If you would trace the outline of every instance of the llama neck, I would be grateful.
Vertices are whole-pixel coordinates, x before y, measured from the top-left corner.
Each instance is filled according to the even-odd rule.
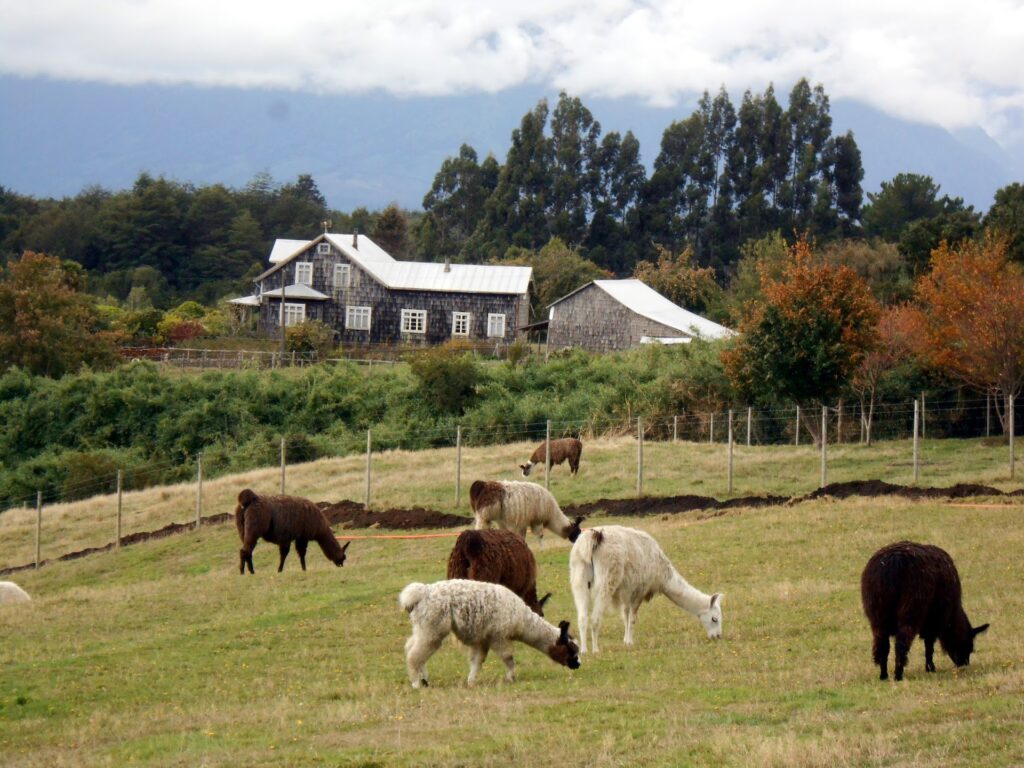
[[[672,567],[671,575],[662,589],[663,594],[679,607],[695,616],[710,606],[711,597],[692,586]]]
[[[531,646],[546,654],[551,646],[555,644],[559,633],[557,629],[528,609],[529,613],[522,623],[521,630],[515,638],[526,644]]]

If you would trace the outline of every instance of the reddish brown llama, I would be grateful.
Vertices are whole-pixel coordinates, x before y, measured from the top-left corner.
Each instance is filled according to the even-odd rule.
[[[466,579],[501,584],[517,594],[538,616],[543,616],[543,606],[551,593],[538,600],[536,585],[537,568],[535,558],[523,538],[513,531],[497,529],[465,530],[459,536],[450,554],[447,569],[447,579]]]

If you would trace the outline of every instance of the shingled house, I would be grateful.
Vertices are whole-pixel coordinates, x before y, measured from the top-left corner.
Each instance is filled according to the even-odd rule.
[[[734,334],[731,330],[678,306],[638,279],[596,280],[586,284],[548,306],[548,351],[576,347],[599,352],[630,349],[644,342],[686,343],[695,338],[712,339],[725,338]]]
[[[282,311],[286,327],[308,320],[318,320],[335,329],[342,344],[420,343],[437,344],[453,339],[501,344],[514,342],[529,319],[529,296],[532,274],[531,267],[476,265],[397,261],[365,235],[326,233],[310,241],[277,239],[270,255],[271,267],[255,278],[255,294],[233,301],[237,305],[258,308],[258,330],[268,335],[280,334]]]

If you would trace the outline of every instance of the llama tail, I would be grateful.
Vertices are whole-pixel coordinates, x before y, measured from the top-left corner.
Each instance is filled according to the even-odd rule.
[[[418,582],[414,582],[407,585],[402,591],[399,596],[399,605],[407,612],[411,612],[427,593],[427,585]]]
[[[594,582],[594,552],[603,540],[603,535],[600,530],[595,528],[583,531],[576,540],[570,553],[571,567],[574,563],[580,570],[585,578],[587,589],[591,588]]]

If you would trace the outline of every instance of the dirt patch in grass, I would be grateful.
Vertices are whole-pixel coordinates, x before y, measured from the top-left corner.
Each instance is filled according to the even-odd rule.
[[[1024,497],[1024,488],[1009,492],[978,484],[959,484],[945,488],[933,488],[897,485],[878,480],[831,483],[802,497],[766,496],[740,497],[721,501],[711,497],[688,495],[626,499],[605,499],[562,508],[566,515],[590,517],[598,513],[622,517],[676,514],[699,511],[753,508],[795,503],[826,497],[842,499],[853,497],[897,496],[910,499],[960,499],[970,497]],[[344,500],[336,502],[322,501],[318,503],[332,525],[348,529],[376,529],[399,530],[450,528],[470,525],[472,518],[419,507],[405,509],[367,510],[362,503]],[[195,522],[169,524],[157,530],[130,534],[122,537],[122,547],[195,530]],[[88,548],[60,556],[57,561],[73,560],[89,555],[114,549],[116,544],[112,542],[104,546]],[[223,513],[202,518],[203,526],[233,523],[233,514]],[[32,568],[34,563],[0,570],[0,576]]]

